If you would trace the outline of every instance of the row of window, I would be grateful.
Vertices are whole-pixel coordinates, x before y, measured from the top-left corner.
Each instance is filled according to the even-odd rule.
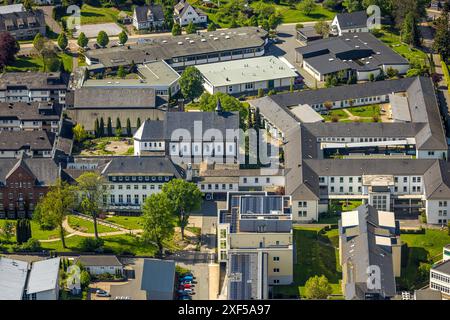
[[[412,183],[421,183],[421,177],[419,176],[413,176],[412,179]],[[325,177],[322,176],[318,178],[320,183],[325,183]],[[344,183],[345,179],[345,177],[339,177],[339,181],[340,183]],[[348,177],[348,181],[349,183],[353,183],[354,180],[353,177]],[[330,183],[335,183],[335,177],[331,176],[333,177],[330,177]],[[403,177],[403,183],[407,183],[408,181],[408,177],[404,176],[406,177]],[[358,177],[357,179],[358,183],[361,183],[362,181],[362,177]],[[394,182],[397,183],[398,183],[399,180],[398,177],[394,177]]]
[[[412,186],[412,191],[413,193],[417,193],[422,191],[421,186]],[[349,185],[348,190],[349,193],[353,193],[354,191],[354,189],[351,185],[350,187]],[[407,186],[403,186],[402,191],[404,193],[408,192],[408,188]],[[333,193],[335,192],[335,188],[334,186],[330,186],[330,192]],[[342,193],[344,192],[344,187],[342,186],[339,187],[339,192]],[[359,185],[357,189],[358,191],[356,192],[361,193],[362,191],[362,187],[360,186]],[[399,192],[399,190],[397,186],[394,187],[394,192]]]
[[[227,184],[214,184],[214,190],[227,190]],[[212,184],[206,184],[208,185],[202,184],[200,186],[201,191],[202,190],[213,190]],[[228,189],[231,190],[233,189],[233,184],[228,184]],[[221,189],[220,187],[221,185]]]
[[[162,188],[162,184],[154,185],[156,184],[152,184],[148,186],[150,190],[155,190],[156,188],[159,190],[163,189]],[[145,184],[141,185],[140,184],[140,189],[139,186],[139,185],[133,185],[133,189],[136,190],[140,190],[138,189],[145,190],[147,190],[147,185]],[[115,190],[116,185],[109,185],[109,189],[111,190]],[[123,190],[123,187],[124,185],[117,185],[117,189],[119,190]],[[131,190],[131,185],[125,185],[125,188],[127,190]],[[104,186],[105,190],[107,186]]]
[[[443,275],[438,273],[432,272],[431,273],[431,278],[434,279],[435,279],[442,282],[449,283],[450,285],[450,277],[448,276]]]
[[[243,182],[244,184],[248,183],[248,181],[249,179],[245,177],[243,178]],[[254,183],[259,183],[259,179],[260,178],[256,177],[252,180],[254,180]],[[266,177],[265,180],[266,183],[270,183],[271,179],[270,181],[270,177]]]
[[[352,105],[356,103],[370,102],[375,101],[380,101],[381,98],[378,95],[377,97],[373,97],[361,98],[352,100],[340,101],[340,106],[343,107],[348,105]],[[318,104],[314,104],[313,103],[312,108],[317,109],[321,109],[325,108],[325,103],[322,103]],[[331,103],[334,105],[332,106],[337,106],[338,104],[336,101]],[[388,96],[386,96],[386,99],[388,99]]]
[[[445,293],[450,294],[450,287],[442,286],[442,285],[431,282],[430,286],[431,288],[432,289],[440,291]]]
[[[109,180],[114,182],[119,181],[119,182],[126,181],[124,182],[133,181],[137,181],[141,182],[146,181],[146,182],[151,181],[158,181],[162,182],[163,181],[167,182],[172,178],[168,176],[119,176],[111,176],[110,175]]]

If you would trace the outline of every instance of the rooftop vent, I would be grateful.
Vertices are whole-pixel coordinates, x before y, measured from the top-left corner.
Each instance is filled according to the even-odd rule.
[[[182,45],[184,43],[180,41],[179,43],[178,41],[178,45]]]
[[[194,40],[190,40],[189,43],[191,43],[191,44],[195,42]]]
[[[206,42],[206,39],[201,39],[201,42]]]
[[[348,38],[346,38],[345,41],[350,41],[350,39]]]
[[[230,36],[227,35],[226,37],[225,35],[225,39],[230,39]]]
[[[332,58],[327,59],[330,61],[334,61],[334,59]]]
[[[163,40],[162,43],[167,43],[167,40]]]
[[[212,38],[215,40],[216,40],[220,39],[217,37]]]

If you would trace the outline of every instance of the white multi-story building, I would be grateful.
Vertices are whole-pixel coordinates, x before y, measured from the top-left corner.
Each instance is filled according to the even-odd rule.
[[[198,25],[201,24],[206,25],[207,21],[207,16],[204,12],[197,8],[195,8],[191,5],[185,0],[181,0],[179,3],[174,6],[174,22],[178,24],[183,27],[191,23]]]
[[[448,300],[450,299],[450,260],[446,260],[432,266],[430,270],[430,289],[440,291],[442,294],[443,299]]]

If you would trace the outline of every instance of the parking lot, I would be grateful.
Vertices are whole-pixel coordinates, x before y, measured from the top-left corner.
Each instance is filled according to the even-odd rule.
[[[193,282],[193,291],[192,300],[209,300],[209,269],[207,263],[192,264],[186,263],[177,263],[180,267],[185,268],[190,270],[195,278]]]

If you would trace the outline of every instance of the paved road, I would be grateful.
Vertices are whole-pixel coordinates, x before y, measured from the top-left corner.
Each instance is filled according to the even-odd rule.
[[[53,17],[53,14],[52,14],[54,6],[41,6],[40,9],[42,9],[44,13],[45,21],[46,23],[53,32],[58,34],[62,32],[63,31],[61,27],[58,23]]]

